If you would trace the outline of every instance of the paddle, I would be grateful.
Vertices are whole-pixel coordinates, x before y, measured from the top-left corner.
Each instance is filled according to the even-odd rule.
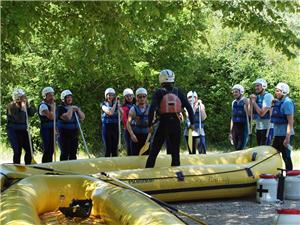
[[[84,137],[83,131],[82,131],[79,119],[76,112],[74,112],[77,123],[82,137],[85,149],[89,159],[90,157],[91,159],[90,153],[88,147],[86,143],[86,141]]]
[[[56,162],[56,106],[54,101],[53,106],[53,144],[54,158],[54,162]]]
[[[118,184],[114,184],[124,188],[125,187],[131,190],[135,191],[144,196],[151,199],[152,200],[158,204],[164,207],[169,211],[172,213],[175,212],[184,216],[198,223],[198,224],[207,225],[206,223],[195,217],[170,205],[140,190],[135,188],[128,184],[116,178],[110,176],[106,173],[105,172],[101,172],[100,174],[116,182]],[[68,172],[54,169],[46,167],[34,166],[30,166],[31,169],[32,168],[43,170],[51,172],[55,174],[76,175],[84,175],[82,174],[72,172]],[[24,168],[26,170],[29,166],[18,164],[14,164],[15,166],[24,172]],[[88,176],[102,180],[104,180],[100,178],[92,175],[86,175]]]
[[[37,164],[37,163],[34,158],[33,151],[32,142],[30,132],[30,127],[28,114],[27,110],[27,106],[26,104],[24,108],[25,108],[26,121],[27,129],[28,139],[30,148],[31,158],[32,156],[31,163],[32,164]]]
[[[119,97],[117,97],[117,104],[118,108],[117,106],[118,114],[118,133],[119,131],[118,136],[118,149],[120,152],[121,148],[121,118],[119,106],[120,105],[119,102]]]

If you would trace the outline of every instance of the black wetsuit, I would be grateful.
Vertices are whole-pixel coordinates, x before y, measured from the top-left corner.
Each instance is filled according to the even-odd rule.
[[[154,135],[153,142],[151,143],[149,155],[148,160],[147,158],[146,168],[150,168],[154,167],[157,156],[164,142],[168,139],[169,141],[170,149],[172,156],[172,161],[171,166],[179,166],[180,164],[179,149],[180,145],[181,133],[180,121],[176,113],[168,113],[159,115],[159,124],[157,129]],[[153,122],[154,111],[158,110],[158,115],[159,113],[160,103],[164,95],[172,92],[173,88],[171,85],[162,86],[166,90],[159,89],[154,93],[150,107],[149,111],[148,120],[150,125],[152,120]],[[177,97],[181,100],[182,106],[187,109],[191,123],[194,124],[194,115],[193,110],[190,105],[185,95],[181,91],[177,89]]]

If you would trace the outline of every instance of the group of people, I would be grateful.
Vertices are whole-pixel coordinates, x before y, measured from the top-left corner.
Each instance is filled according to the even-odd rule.
[[[135,96],[132,89],[126,88],[123,92],[124,101],[122,105],[113,88],[107,88],[104,93],[105,99],[100,105],[101,109],[102,138],[105,148],[105,157],[117,156],[121,141],[121,121],[123,125],[123,132],[128,156],[139,155],[146,142],[150,142],[149,148],[142,152],[148,156],[146,168],[154,167],[157,155],[164,144],[166,145],[167,153],[172,155],[172,161],[171,166],[180,166],[180,158],[181,122],[185,122],[184,136],[187,144],[192,135],[192,144],[187,145],[190,154],[195,154],[197,149],[200,154],[206,154],[204,123],[206,116],[205,107],[195,91],[189,91],[186,97],[175,85],[174,87],[175,75],[173,71],[167,69],[161,71],[159,75],[160,87],[153,93],[151,103],[147,101],[148,92],[142,86],[135,91]],[[293,123],[294,109],[294,102],[288,97],[289,87],[286,83],[279,83],[275,88],[276,101],[272,95],[266,91],[267,85],[266,80],[259,79],[254,82],[256,93],[251,95],[249,99],[244,96],[244,88],[238,84],[232,87],[234,99],[232,103],[232,115],[230,129],[230,139],[238,151],[246,146],[253,118],[256,122],[257,145],[269,145],[273,138],[273,146],[282,153],[287,169],[292,170],[292,163],[290,155],[290,148],[294,135]],[[43,153],[42,162],[52,162],[56,140],[61,150],[60,160],[67,160],[76,159],[80,124],[86,116],[79,107],[73,104],[72,94],[70,90],[64,90],[61,94],[61,103],[56,107],[53,87],[45,87],[42,91],[43,99],[37,109],[41,124],[40,132],[43,144]],[[14,152],[13,163],[20,163],[22,147],[25,151],[25,163],[30,165],[32,158],[32,148],[30,139],[28,118],[34,115],[36,110],[27,100],[25,93],[21,88],[13,91],[13,101],[7,106],[7,129],[8,137]]]
[[[275,86],[275,99],[271,93],[267,92],[267,82],[263,79],[258,79],[253,83],[255,86],[255,93],[251,94],[249,98],[244,97],[245,90],[243,86],[237,84],[232,87],[232,91],[234,99],[232,103],[232,115],[230,127],[230,139],[236,150],[244,149],[247,144],[249,135],[252,133],[252,120],[255,120],[255,125],[257,144],[258,146],[263,145],[271,145],[281,153],[287,169],[292,171],[293,167],[291,156],[291,146],[295,135],[293,126],[294,122],[295,105],[292,99],[288,97],[289,92],[289,88],[288,84],[280,82]]]

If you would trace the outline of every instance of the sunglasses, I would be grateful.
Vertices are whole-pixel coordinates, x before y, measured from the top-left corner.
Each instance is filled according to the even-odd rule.
[[[130,98],[134,97],[133,96],[132,94],[128,94],[130,95],[125,95],[125,97]]]
[[[146,98],[148,96],[144,95],[141,95],[137,96],[137,98],[142,99],[142,98]]]
[[[233,90],[235,91],[232,91],[232,93],[239,93],[241,92],[237,90]]]

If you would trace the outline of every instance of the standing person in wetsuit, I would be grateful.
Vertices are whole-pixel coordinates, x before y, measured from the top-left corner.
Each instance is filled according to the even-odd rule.
[[[161,71],[159,75],[159,80],[161,87],[154,93],[150,107],[148,119],[149,123],[149,127],[151,127],[155,110],[157,112],[159,119],[159,124],[157,129],[154,133],[154,137],[152,142],[150,148],[149,156],[146,163],[146,168],[150,168],[154,167],[157,156],[164,142],[168,138],[170,142],[171,148],[172,161],[171,166],[180,166],[180,158],[179,151],[181,135],[181,131],[179,115],[183,108],[186,108],[188,112],[190,121],[191,123],[190,127],[194,130],[194,115],[193,110],[188,101],[186,97],[178,88],[174,87],[175,74],[170,70],[166,69]]]
[[[136,97],[137,101],[135,105],[130,109],[127,123],[127,127],[130,134],[131,140],[131,145],[132,155],[139,155],[140,150],[144,145],[146,141],[148,133],[148,118],[149,106],[147,103],[147,90],[144,88],[138,88],[136,91]],[[144,154],[148,154],[148,151],[144,153]]]
[[[55,147],[54,138],[54,122],[53,122],[55,115],[54,103],[55,105],[54,89],[51,87],[45,87],[42,91],[42,95],[43,99],[38,108],[38,114],[41,122],[40,129],[40,134],[42,139],[43,145],[43,150],[42,163],[51,162],[52,162],[54,151],[54,145]]]
[[[12,94],[13,101],[7,105],[7,131],[8,139],[10,143],[13,150],[13,164],[20,164],[22,151],[22,147],[25,151],[25,155],[24,158],[25,164],[31,164],[32,156],[31,154],[28,130],[28,125],[26,121],[27,120],[26,116],[33,116],[35,114],[36,110],[33,105],[29,104],[24,90],[20,89],[15,89]],[[27,115],[26,114],[27,111]]]
[[[294,101],[288,97],[289,91],[289,86],[285,83],[279,82],[275,89],[275,93],[276,99],[273,104],[273,111],[272,115],[271,120],[274,124],[274,138],[272,146],[278,150],[282,155],[283,161],[284,159],[286,170],[293,170],[293,166],[291,156],[291,150],[293,143],[295,133],[293,125],[294,121],[295,107]]]
[[[78,139],[79,129],[79,125],[76,119],[75,113],[77,112],[78,120],[84,121],[85,115],[78,106],[74,105],[73,104],[72,92],[69,90],[64,90],[61,94],[61,104],[57,108],[57,125],[59,133],[59,137],[58,139],[59,145],[61,150],[60,161],[69,160],[73,160],[77,159]]]
[[[119,127],[118,125],[119,121],[118,117],[120,103],[118,98],[116,98],[116,93],[114,89],[112,88],[107,88],[105,91],[105,101],[101,104],[102,114],[102,138],[105,145],[105,157],[114,157],[118,156],[118,151],[119,131]]]
[[[128,88],[127,88],[123,90],[124,102],[120,109],[121,109],[122,113],[122,119],[124,130],[124,136],[127,152],[127,156],[128,156],[132,155],[131,144],[131,140],[130,135],[128,131],[127,126],[128,115],[131,108],[135,102],[134,101],[134,94],[132,89]]]
[[[257,144],[258,146],[265,145],[270,145],[273,137],[273,125],[271,122],[271,108],[273,97],[274,96],[266,91],[267,87],[267,82],[263,79],[258,79],[252,84],[255,84],[255,91],[256,93],[251,95],[250,97],[251,101],[251,109],[253,106],[253,119],[255,119],[256,123],[256,134]]]
[[[244,149],[246,145],[248,140],[249,127],[249,99],[245,98],[243,95],[245,91],[243,86],[237,84],[232,87],[232,91],[234,99],[232,103],[232,116],[230,126],[230,141],[231,139],[236,150],[240,150]]]

